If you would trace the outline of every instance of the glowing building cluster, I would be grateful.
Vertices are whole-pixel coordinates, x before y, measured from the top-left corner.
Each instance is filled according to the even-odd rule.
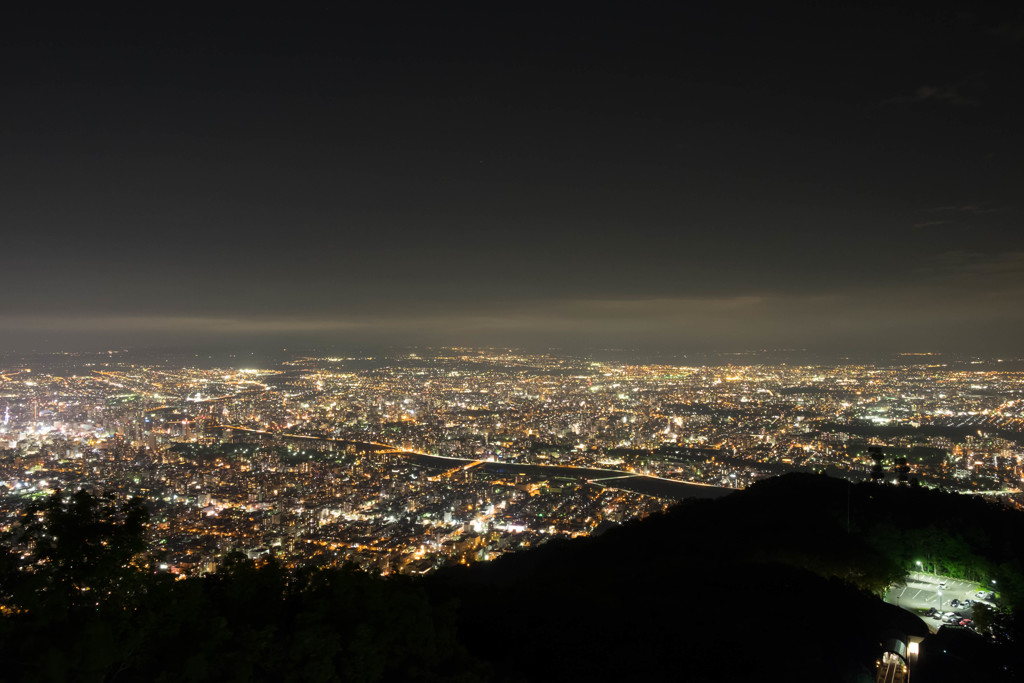
[[[796,365],[737,356],[691,365],[622,363],[559,355],[471,349],[442,349],[371,357],[296,356],[266,368],[207,368],[191,358],[147,358],[118,354],[64,354],[6,361],[0,368],[0,503],[7,520],[29,498],[60,488],[145,497],[152,509],[151,542],[164,570],[189,575],[213,570],[225,551],[237,548],[253,556],[272,552],[288,564],[353,562],[384,572],[425,573],[445,564],[484,561],[558,536],[577,537],[663,509],[679,498],[718,494],[785,471],[818,471],[859,481],[880,473],[883,480],[999,495],[1019,505],[1024,429],[1024,375],[1008,363],[904,356],[881,363]]]

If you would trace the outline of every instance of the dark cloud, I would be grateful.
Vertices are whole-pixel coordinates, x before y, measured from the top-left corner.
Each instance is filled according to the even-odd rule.
[[[964,204],[962,205],[938,206],[931,209],[931,211],[939,212],[962,213],[977,215],[991,214],[1000,212],[1000,208],[981,204]]]
[[[961,94],[959,86],[946,84],[941,86],[929,85],[924,85],[919,87],[912,96],[912,101],[934,101],[957,105],[962,105],[977,106],[978,102]]]
[[[991,29],[991,35],[1011,43],[1018,43],[1024,41],[1024,18],[1015,18],[1000,23]]]
[[[911,94],[885,99],[882,104],[893,105],[903,105],[915,103],[934,103],[961,106],[979,106],[980,102],[972,97],[966,96],[962,93],[963,87],[951,84],[943,85],[919,85]]]

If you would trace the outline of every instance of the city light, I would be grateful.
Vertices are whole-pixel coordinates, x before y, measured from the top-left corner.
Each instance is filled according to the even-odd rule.
[[[151,529],[154,545],[170,541],[179,549],[167,564],[185,577],[205,570],[217,558],[201,541],[211,536],[253,552],[273,546],[288,564],[300,565],[311,554],[374,569],[422,574],[449,563],[483,562],[551,538],[585,536],[604,523],[620,523],[663,510],[681,498],[717,496],[786,471],[825,472],[855,481],[870,480],[879,455],[887,486],[924,485],[1015,498],[1021,458],[1018,445],[995,434],[1024,425],[1018,375],[927,364],[805,366],[761,363],[714,365],[627,364],[560,355],[443,347],[390,357],[296,357],[266,368],[197,368],[187,362],[148,364],[129,357],[84,357],[73,371],[56,371],[39,362],[30,380],[17,367],[4,369],[3,441],[7,444],[8,511],[14,513],[23,496],[84,486],[126,497],[136,495],[164,500],[160,522]],[[884,402],[886,416],[896,422],[963,430],[962,439],[930,435],[886,441],[866,434]],[[53,360],[65,368],[66,355]]]

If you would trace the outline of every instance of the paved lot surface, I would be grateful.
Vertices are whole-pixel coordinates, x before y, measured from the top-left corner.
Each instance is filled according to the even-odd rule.
[[[925,616],[917,610],[934,607],[944,612],[958,612],[973,619],[972,608],[959,606],[955,607],[951,606],[951,601],[955,599],[961,601],[968,599],[976,601],[977,584],[973,582],[961,581],[931,574],[911,573],[905,585],[892,587],[886,594],[886,601],[920,615],[934,633],[942,624],[941,620]]]

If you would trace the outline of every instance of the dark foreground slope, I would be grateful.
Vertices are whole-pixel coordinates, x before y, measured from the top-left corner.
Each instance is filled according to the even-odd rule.
[[[613,530],[596,539],[543,546],[536,551],[433,579],[461,598],[460,631],[470,652],[483,654],[502,678],[528,680],[538,675],[554,680],[758,680],[769,672],[794,680],[869,680],[878,651],[878,635],[882,626],[901,617],[865,589],[882,589],[901,569],[867,544],[861,535],[845,531],[845,484],[829,480],[788,478],[779,484],[741,493],[716,501],[696,501],[678,506],[668,514]]]
[[[1021,555],[1021,517],[969,498],[916,490],[857,485],[822,477],[791,474],[717,500],[686,502],[664,515],[614,529],[597,538],[550,544],[485,565],[446,571],[425,580],[384,579],[348,570],[309,570],[290,577],[272,562],[261,568],[234,556],[215,577],[185,581],[125,569],[125,574],[93,576],[88,566],[72,562],[76,585],[98,586],[84,594],[34,560],[32,573],[5,553],[2,571],[6,615],[0,621],[0,680],[151,681],[408,681],[682,680],[693,681],[869,681],[884,630],[919,631],[920,620],[879,600],[877,594],[914,562],[912,552],[932,552],[931,560],[961,572],[994,571],[1012,587]],[[956,661],[989,680],[1012,680],[1011,673],[988,670],[992,655],[984,646]]]
[[[684,502],[667,514],[610,531],[599,538],[547,546],[467,571],[454,571],[434,577],[435,590],[460,597],[460,632],[469,651],[486,658],[500,678],[528,680],[539,676],[554,680],[678,679],[700,681],[763,680],[769,675],[795,680],[872,680],[881,637],[886,631],[921,632],[925,626],[917,617],[882,602],[877,595],[914,565],[921,552],[946,569],[962,573],[997,571],[1010,584],[1019,573],[1021,516],[968,497],[916,489],[858,485],[818,476],[790,475],[765,482],[721,500]],[[983,645],[984,655],[966,664],[976,673],[986,672],[990,680],[1014,680]],[[932,665],[936,681],[942,672]]]

